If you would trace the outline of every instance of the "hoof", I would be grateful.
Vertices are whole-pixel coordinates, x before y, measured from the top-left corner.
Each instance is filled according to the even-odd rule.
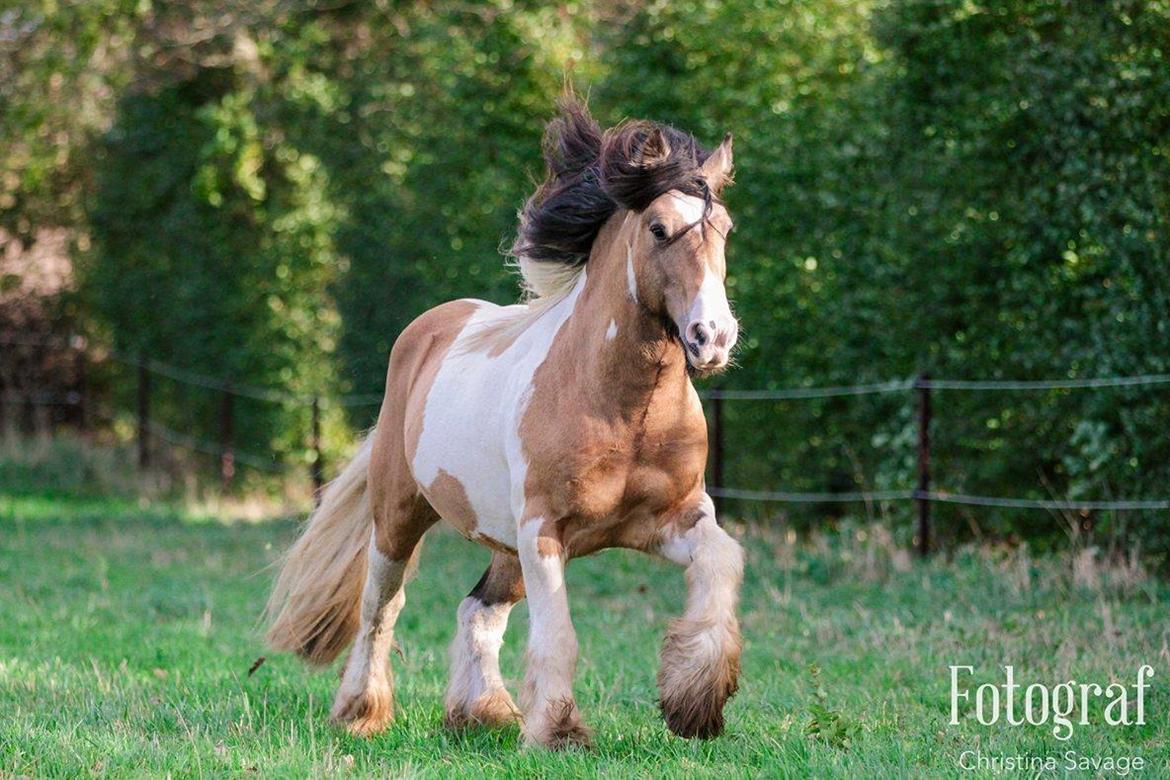
[[[331,720],[336,724],[343,727],[352,735],[365,738],[383,732],[393,719],[393,692],[388,686],[384,688],[370,688],[356,695],[339,692],[331,712]]]
[[[465,705],[447,711],[444,718],[444,726],[451,730],[460,730],[472,727],[502,728],[521,721],[520,712],[505,689],[497,689],[483,694],[469,705]]]
[[[526,747],[538,747],[554,750],[576,747],[585,748],[591,747],[591,732],[581,721],[580,714],[573,700],[562,700],[557,702],[550,702],[543,712],[529,715],[525,720],[522,732],[523,742]]]
[[[723,707],[736,691],[740,665],[741,642],[737,624],[707,624],[681,620],[670,626],[661,654],[661,664],[658,678],[661,711],[669,729],[679,737],[707,739],[719,736],[724,728]]]

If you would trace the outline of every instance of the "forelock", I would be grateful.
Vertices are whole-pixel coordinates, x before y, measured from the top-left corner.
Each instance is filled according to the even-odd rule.
[[[543,144],[547,176],[520,211],[518,236],[509,253],[519,263],[530,291],[540,295],[543,284],[533,284],[536,275],[523,270],[538,264],[553,263],[578,269],[586,262],[598,233],[610,216],[620,207],[641,212],[656,198],[672,190],[703,199],[708,212],[713,196],[699,169],[711,153],[701,147],[694,137],[670,126],[645,120],[628,121],[603,133],[583,104],[570,94],[560,99],[558,115],[547,125]]]

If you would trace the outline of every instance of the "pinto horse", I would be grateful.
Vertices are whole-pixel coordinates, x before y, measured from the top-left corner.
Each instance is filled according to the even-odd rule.
[[[439,518],[492,550],[489,568],[459,607],[444,711],[449,728],[520,722],[524,744],[553,748],[589,742],[572,692],[578,649],[570,614],[564,571],[567,560],[617,546],[654,554],[684,566],[688,593],[684,616],[670,624],[661,652],[657,683],[665,722],[678,736],[708,738],[722,733],[724,703],[736,691],[741,644],[736,611],[743,566],[742,548],[718,523],[703,482],[708,440],[703,410],[690,378],[725,368],[739,331],[725,295],[725,242],[732,225],[719,196],[733,168],[730,135],[711,153],[689,135],[657,123],[632,120],[603,133],[584,107],[569,95],[545,131],[546,178],[521,211],[518,237],[511,251],[523,278],[528,302],[507,307],[470,299],[448,302],[424,313],[401,333],[391,352],[381,415],[356,455],[330,487],[285,560],[269,603],[269,644],[324,665],[352,643],[331,715],[356,735],[371,735],[385,728],[393,717],[393,684],[388,655],[422,537]],[[505,688],[497,659],[510,611],[527,594],[531,626],[519,709]]]

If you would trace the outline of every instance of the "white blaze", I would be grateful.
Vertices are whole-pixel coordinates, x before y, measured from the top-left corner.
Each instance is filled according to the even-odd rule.
[[[690,323],[698,321],[706,323],[710,326],[714,322],[713,330],[726,324],[733,319],[726,295],[725,285],[717,275],[706,269],[702,283],[686,314],[685,321],[680,324],[680,331],[685,333],[685,329]]]

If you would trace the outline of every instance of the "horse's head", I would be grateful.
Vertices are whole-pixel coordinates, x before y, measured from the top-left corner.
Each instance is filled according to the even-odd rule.
[[[738,324],[730,309],[725,288],[726,270],[725,245],[733,223],[718,196],[730,175],[732,164],[731,139],[729,135],[698,169],[696,179],[688,190],[672,189],[658,196],[644,209],[628,216],[627,279],[631,295],[643,306],[668,321],[676,329],[690,368],[698,374],[709,374],[725,368],[737,339]]]
[[[664,124],[642,120],[626,122],[603,132],[582,104],[569,93],[560,102],[560,114],[547,125],[544,147],[549,174],[521,211],[519,235],[510,253],[517,258],[528,292],[536,299],[554,300],[565,294],[586,264],[602,225],[624,211],[616,242],[602,247],[619,261],[608,268],[624,277],[628,291],[643,313],[661,321],[677,333],[691,371],[705,375],[726,367],[739,330],[725,293],[726,266],[724,252],[731,221],[718,195],[731,178],[732,154],[730,134],[714,152],[706,153],[693,136]]]

